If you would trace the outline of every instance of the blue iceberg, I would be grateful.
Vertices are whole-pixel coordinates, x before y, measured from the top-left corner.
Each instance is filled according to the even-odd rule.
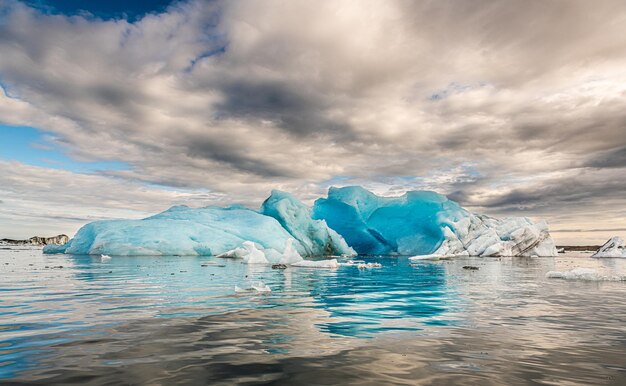
[[[274,254],[282,254],[291,247],[300,255],[305,256],[354,254],[355,253],[338,234],[327,227],[324,221],[313,220],[310,215],[310,209],[287,193],[275,191],[262,206],[261,212],[238,206],[224,208],[212,206],[201,208],[192,208],[185,206],[176,206],[154,216],[139,220],[112,220],[96,221],[83,226],[71,241],[61,246],[50,246],[43,249],[45,253],[128,255],[215,255],[226,254],[242,247],[246,241],[254,243],[260,248]]]
[[[549,234],[547,224],[542,221],[536,223],[526,217],[516,217],[500,219],[474,214],[464,209],[444,196],[430,191],[410,191],[399,197],[381,197],[358,186],[338,188],[330,188],[327,198],[318,199],[313,206],[313,218],[326,220],[327,225],[344,237],[348,244],[360,254],[385,254],[451,256],[556,256],[556,248]]]
[[[439,218],[440,213],[454,213],[461,212],[461,208],[455,203],[436,193],[427,191],[413,191],[399,197],[380,197],[360,187],[347,187],[343,188],[330,188],[327,198],[319,199],[315,202],[313,209],[313,218],[325,220],[328,225],[342,235],[357,252],[363,254],[387,254],[396,253],[406,255],[424,254],[433,252],[440,246],[444,239],[443,225]]]
[[[252,262],[306,264],[300,261],[301,256],[380,254],[451,256],[465,255],[486,256],[556,256],[556,249],[544,221],[536,222],[524,217],[499,219],[470,213],[442,195],[427,191],[411,191],[399,197],[381,197],[360,187],[330,188],[327,198],[319,198],[311,209],[288,193],[274,190],[258,211],[239,206],[194,208],[175,206],[159,214],[140,220],[109,220],[92,222],[82,227],[71,241],[62,246],[47,246],[43,253],[130,255],[216,255],[240,258]]]
[[[304,255],[311,256],[328,255],[355,254],[355,252],[346,242],[342,236],[329,227],[324,220],[313,219],[311,215],[311,209],[288,193],[274,190],[261,206],[260,213],[275,218],[291,235],[294,239],[299,241],[304,251]]]

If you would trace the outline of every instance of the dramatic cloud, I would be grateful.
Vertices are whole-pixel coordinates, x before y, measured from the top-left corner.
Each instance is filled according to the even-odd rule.
[[[159,185],[212,192],[205,204],[227,197],[256,206],[273,187],[293,191],[305,201],[323,193],[328,186],[360,183],[387,195],[417,188],[435,189],[476,209],[491,213],[542,216],[561,229],[623,228],[626,181],[626,36],[623,32],[626,8],[622,1],[467,1],[410,2],[406,1],[194,1],[175,3],[162,13],[147,15],[134,22],[44,13],[14,1],[0,1],[0,123],[31,126],[51,132],[58,146],[80,161],[123,161],[129,169],[81,177],[113,182],[103,202],[130,186]],[[178,199],[157,188],[158,200],[141,204],[141,210],[154,211]],[[61,195],[67,198],[66,217],[76,213],[70,204],[84,189]],[[595,214],[613,225],[590,224],[586,218]],[[88,207],[101,207],[93,200]]]

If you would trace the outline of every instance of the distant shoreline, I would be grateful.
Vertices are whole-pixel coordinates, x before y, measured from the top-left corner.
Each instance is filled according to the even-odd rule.
[[[569,246],[557,245],[557,249],[564,249],[565,252],[572,251],[597,252],[600,249],[601,245],[597,245],[579,246]]]
[[[9,238],[0,239],[0,245],[25,245],[34,246],[57,245],[61,245],[66,243],[69,241],[69,237],[65,234],[61,234],[56,236],[51,237],[47,237],[35,236],[28,239],[21,240],[7,239]]]

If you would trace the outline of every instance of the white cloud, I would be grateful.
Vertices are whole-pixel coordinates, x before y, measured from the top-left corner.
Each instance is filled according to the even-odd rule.
[[[173,5],[164,13],[148,15],[136,22],[45,14],[16,2],[0,0],[0,80],[7,93],[0,93],[0,122],[16,125],[23,124],[55,132],[71,155],[80,160],[111,160],[127,162],[131,169],[88,178],[114,182],[115,190],[146,183],[212,191],[238,201],[257,203],[273,188],[289,190],[308,200],[322,193],[329,182],[346,175],[344,182],[361,182],[380,191],[399,192],[409,188],[433,188],[492,213],[507,213],[513,207],[524,207],[524,214],[555,217],[561,208],[572,208],[561,189],[573,177],[588,196],[588,205],[602,209],[602,198],[612,195],[617,186],[586,173],[602,155],[625,148],[626,35],[622,31],[626,8],[619,0],[592,4],[584,0],[548,3],[542,1],[478,2],[330,1],[268,1],[186,2]],[[79,212],[80,201],[62,194],[68,200],[67,213]],[[601,177],[616,178],[626,165],[614,165]],[[581,223],[582,211],[574,211],[562,225]],[[548,191],[551,214],[537,204]],[[161,191],[159,203],[177,201]],[[406,176],[420,177],[407,183]]]

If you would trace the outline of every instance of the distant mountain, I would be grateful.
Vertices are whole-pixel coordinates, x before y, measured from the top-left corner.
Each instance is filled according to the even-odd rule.
[[[69,241],[69,237],[65,234],[61,234],[53,237],[45,237],[35,236],[25,240],[0,239],[0,244],[9,245],[24,245],[41,246],[53,244],[60,245],[67,243]]]

